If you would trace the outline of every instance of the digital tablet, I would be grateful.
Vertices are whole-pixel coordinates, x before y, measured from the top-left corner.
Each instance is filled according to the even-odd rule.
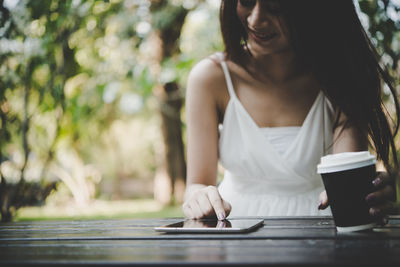
[[[264,220],[260,219],[236,219],[224,220],[220,221],[216,219],[205,219],[191,220],[186,220],[175,223],[154,228],[154,230],[161,232],[174,233],[238,233],[249,232],[258,228],[264,224]]]

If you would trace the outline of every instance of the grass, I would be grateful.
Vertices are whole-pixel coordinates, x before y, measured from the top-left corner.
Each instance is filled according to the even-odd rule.
[[[51,220],[79,220],[112,219],[124,219],[147,218],[160,218],[183,217],[183,213],[181,209],[181,205],[176,205],[164,206],[152,199],[141,199],[139,200],[107,201],[101,200],[94,200],[88,204],[79,206],[74,203],[65,204],[61,205],[49,204],[39,207],[24,207],[19,209],[15,217],[14,221],[28,221]]]

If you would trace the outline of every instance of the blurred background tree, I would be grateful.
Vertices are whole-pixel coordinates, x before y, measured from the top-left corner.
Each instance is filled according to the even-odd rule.
[[[11,220],[22,206],[43,205],[46,200],[65,205],[73,203],[74,207],[93,206],[93,200],[113,200],[139,198],[153,198],[164,205],[181,202],[185,185],[185,135],[184,100],[186,77],[192,66],[200,59],[223,48],[219,30],[218,11],[219,1],[193,0],[67,0],[0,0],[0,126],[0,207],[3,222]],[[383,64],[388,68],[399,87],[399,47],[400,37],[399,0],[358,0],[363,23],[383,57]]]
[[[57,192],[65,192],[54,199],[60,201],[73,197],[74,203],[81,206],[88,205],[93,198],[116,199],[139,197],[154,197],[165,204],[174,201],[174,184],[179,184],[176,198],[179,202],[182,198],[185,176],[184,147],[182,133],[181,109],[184,92],[182,85],[193,62],[208,54],[218,46],[218,35],[213,33],[211,42],[195,48],[186,43],[184,51],[180,51],[180,38],[188,13],[193,10],[193,20],[186,35],[192,40],[193,34],[206,35],[206,26],[216,33],[218,25],[205,25],[196,30],[199,18],[205,21],[210,16],[216,16],[217,8],[204,1],[157,1],[137,0],[95,1],[63,1],[51,0],[43,1],[1,1],[0,55],[1,91],[0,95],[1,123],[0,175],[1,179],[1,209],[3,221],[11,220],[16,210],[24,205],[40,205],[57,185]]]
[[[382,57],[382,64],[389,72],[394,81],[394,82],[398,89],[400,82],[400,65],[399,67],[400,59],[400,0],[360,0],[359,3],[362,21],[366,29],[367,28],[374,45],[378,48],[378,52]],[[387,90],[386,94],[387,98],[389,94]]]

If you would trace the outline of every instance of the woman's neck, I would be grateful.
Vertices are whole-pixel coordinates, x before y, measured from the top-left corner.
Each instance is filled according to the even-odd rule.
[[[246,63],[248,70],[253,77],[261,82],[285,83],[300,75],[304,73],[304,69],[300,67],[297,61],[296,61],[294,53],[291,51],[284,51],[286,52],[277,53],[269,55],[261,56],[256,55],[254,56],[249,55],[246,59]]]

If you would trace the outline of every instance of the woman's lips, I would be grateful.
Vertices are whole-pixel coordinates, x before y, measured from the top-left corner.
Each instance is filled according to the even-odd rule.
[[[277,34],[275,33],[267,33],[257,32],[249,29],[249,35],[258,42],[259,42],[263,43],[268,42],[277,36]]]

